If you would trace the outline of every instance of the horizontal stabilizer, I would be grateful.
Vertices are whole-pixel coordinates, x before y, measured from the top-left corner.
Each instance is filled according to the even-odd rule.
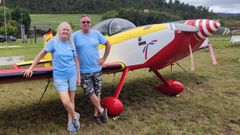
[[[26,61],[22,62],[16,63],[16,67],[17,65],[18,67],[31,65],[33,62],[34,61]],[[40,62],[37,63],[40,64],[51,63],[51,60],[49,60],[41,59]]]

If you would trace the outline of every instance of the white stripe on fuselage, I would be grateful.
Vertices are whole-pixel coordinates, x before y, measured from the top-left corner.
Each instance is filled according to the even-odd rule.
[[[167,30],[163,30],[151,33],[146,34],[141,36],[142,40],[140,41],[142,42],[146,41],[146,44],[144,45],[139,46],[139,44],[138,37],[128,40],[122,42],[112,46],[111,49],[111,50],[106,62],[107,63],[118,61],[120,61],[126,64],[126,66],[138,65],[143,64],[148,60],[162,49],[168,45],[175,37],[175,33],[173,30],[165,29]],[[148,43],[152,41],[153,40],[157,40],[157,42],[153,45],[149,45],[148,50],[148,56],[146,60],[145,59],[145,53],[143,53],[143,49]],[[104,56],[103,55],[105,49],[101,49],[100,52],[100,56]]]

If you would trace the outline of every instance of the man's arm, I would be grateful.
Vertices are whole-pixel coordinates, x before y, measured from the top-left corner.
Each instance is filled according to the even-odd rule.
[[[105,45],[106,45],[105,51],[103,56],[99,61],[99,65],[103,65],[103,64],[106,60],[108,56],[111,49],[111,45],[109,41],[107,40]]]

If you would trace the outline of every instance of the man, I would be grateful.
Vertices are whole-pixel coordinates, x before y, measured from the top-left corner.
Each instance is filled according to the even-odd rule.
[[[101,85],[102,77],[101,79],[102,74],[101,69],[102,71],[102,66],[106,59],[110,51],[111,46],[107,39],[100,33],[94,30],[90,29],[91,25],[91,18],[88,16],[82,16],[80,19],[80,23],[81,30],[77,31],[73,34],[73,40],[76,46],[76,48],[80,64],[81,80],[81,84],[84,90],[86,96],[88,96],[94,106],[94,115],[93,115],[96,123],[99,124],[106,123],[108,119],[107,113],[107,109],[104,109],[100,104]],[[100,58],[98,48],[98,44],[102,44],[106,45],[104,54],[102,58]]]

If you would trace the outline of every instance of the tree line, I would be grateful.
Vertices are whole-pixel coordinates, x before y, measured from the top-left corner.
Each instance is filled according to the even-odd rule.
[[[53,14],[62,13],[60,14],[69,13],[78,13],[85,14],[83,13],[92,14],[101,14],[103,19],[118,17],[127,19],[131,21],[138,26],[147,24],[160,23],[164,22],[190,19],[205,18],[212,19],[218,17],[211,11],[209,11],[208,7],[199,6],[197,7],[190,5],[182,3],[178,0],[169,0],[168,2],[165,0],[23,0],[6,0],[7,12],[7,17],[8,21],[7,28],[9,34],[19,35],[20,29],[20,24],[24,24],[26,32],[29,30],[31,21],[29,13]],[[0,33],[4,33],[3,14],[3,7],[0,7]]]
[[[210,11],[210,13],[208,7],[200,6],[196,7],[186,4],[182,3],[178,0],[169,0],[169,3],[165,0],[24,0],[24,2],[21,0],[8,0],[10,1],[6,1],[6,5],[11,8],[19,7],[25,9],[31,13],[86,13],[101,14],[111,10],[119,10],[123,8],[134,8],[138,10],[148,9],[166,13],[178,16],[183,19],[196,18],[211,18],[216,17],[214,13]]]
[[[31,23],[31,19],[29,14],[26,10],[19,8],[9,9],[11,8],[6,8],[5,12],[6,18],[6,25],[7,33],[8,35],[19,36],[20,34],[20,26],[22,25],[26,26],[24,27],[27,34],[27,31],[28,33]],[[5,33],[5,29],[4,24],[5,26],[4,19],[4,7],[0,6],[0,34],[4,35]]]

